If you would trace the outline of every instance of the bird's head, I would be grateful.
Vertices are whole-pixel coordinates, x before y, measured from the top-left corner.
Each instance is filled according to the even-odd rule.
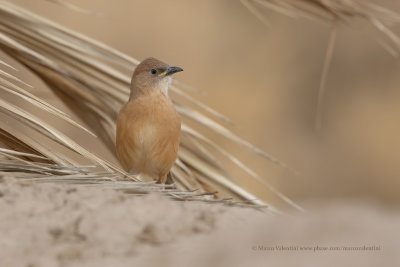
[[[135,98],[143,94],[154,92],[160,92],[168,94],[168,87],[172,80],[171,75],[177,72],[183,71],[183,69],[179,67],[175,66],[171,66],[161,61],[154,58],[147,58],[140,63],[136,68],[133,74],[131,84],[131,94],[130,99]]]

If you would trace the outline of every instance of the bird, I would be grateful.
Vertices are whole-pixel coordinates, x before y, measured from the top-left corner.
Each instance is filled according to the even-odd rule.
[[[179,146],[181,131],[181,120],[168,94],[168,90],[172,80],[172,74],[183,71],[181,67],[171,66],[157,59],[150,57],[142,61],[135,69],[132,76],[130,88],[130,96],[128,101],[120,110],[117,118],[116,137],[116,154],[123,168],[129,173],[150,177],[160,184],[165,184],[169,173],[177,157]]]

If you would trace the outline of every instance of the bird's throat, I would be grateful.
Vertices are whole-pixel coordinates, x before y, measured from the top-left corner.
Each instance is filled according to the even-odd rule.
[[[172,82],[172,78],[170,77],[166,77],[161,80],[155,84],[150,85],[152,86],[140,87],[132,87],[131,89],[129,101],[133,100],[145,95],[150,95],[156,93],[161,93],[168,97],[168,93],[169,87]]]

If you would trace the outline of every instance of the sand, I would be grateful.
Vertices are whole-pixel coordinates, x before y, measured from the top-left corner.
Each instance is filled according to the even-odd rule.
[[[9,177],[2,177],[0,183],[0,266],[48,267],[53,266],[256,266],[398,266],[400,247],[400,212],[387,210],[375,205],[342,203],[318,205],[307,213],[278,216],[257,211],[249,208],[229,207],[213,204],[193,202],[177,202],[157,194],[134,196],[115,191],[81,186],[71,186],[56,184],[22,184]]]

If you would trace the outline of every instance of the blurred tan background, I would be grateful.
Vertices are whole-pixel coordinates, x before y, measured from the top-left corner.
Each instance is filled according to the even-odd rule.
[[[88,35],[141,60],[149,56],[154,56],[166,62],[183,67],[185,71],[177,76],[178,80],[204,91],[201,95],[194,94],[198,99],[231,118],[237,124],[236,133],[297,170],[300,174],[296,175],[256,156],[240,147],[227,147],[229,151],[240,154],[242,159],[272,184],[296,202],[305,205],[312,200],[351,199],[376,202],[387,205],[400,205],[400,120],[400,70],[399,59],[392,56],[378,43],[383,37],[372,31],[366,23],[358,22],[353,25],[340,25],[330,73],[327,80],[323,124],[323,129],[318,133],[314,131],[315,108],[322,67],[329,36],[330,25],[305,19],[292,19],[271,11],[267,12],[271,25],[267,28],[249,12],[238,0],[168,1],[127,0],[113,1],[99,0],[69,1],[77,6],[103,14],[103,16],[86,15],[46,1],[14,0],[11,1],[45,16],[65,26]],[[276,202],[276,197],[258,183],[247,178],[238,171],[239,181],[261,198]],[[400,3],[387,0],[379,3],[400,12]]]

